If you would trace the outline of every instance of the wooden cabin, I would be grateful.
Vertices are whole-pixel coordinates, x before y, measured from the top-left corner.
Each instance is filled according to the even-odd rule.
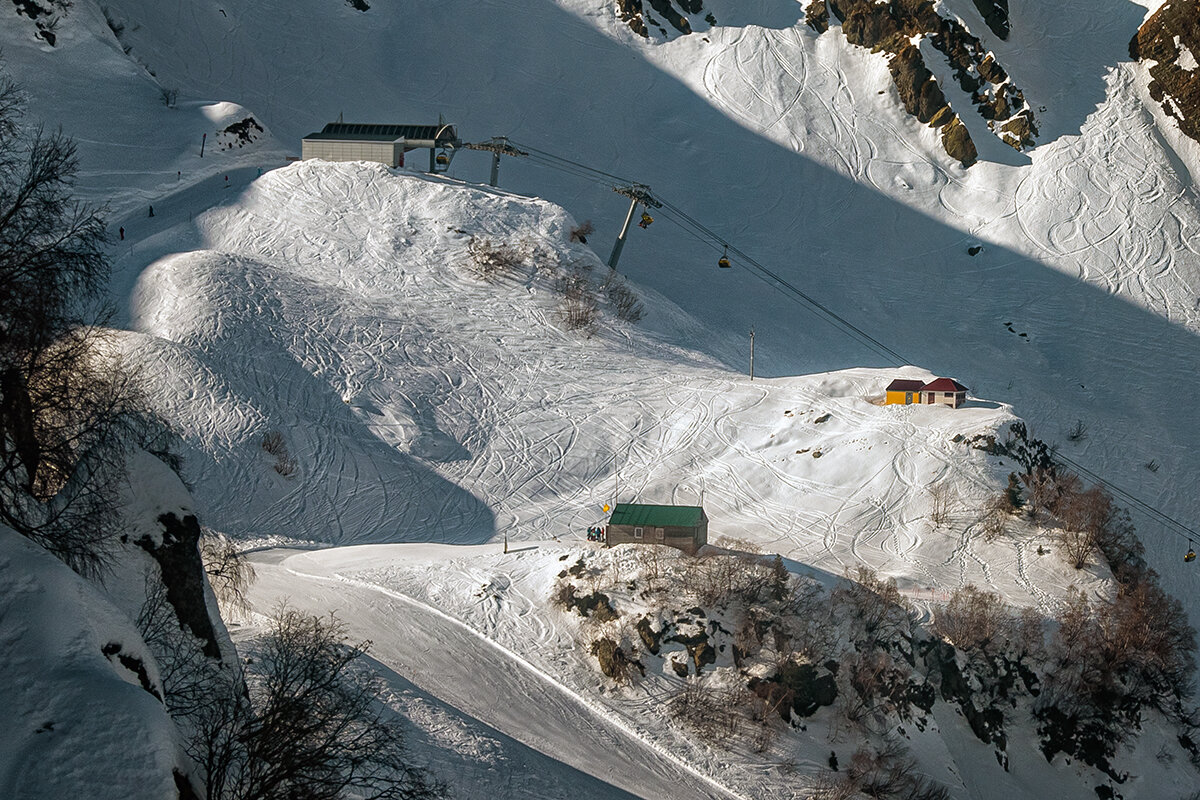
[[[606,546],[626,543],[667,545],[694,554],[707,543],[708,519],[702,507],[618,503],[608,522],[606,534]]]

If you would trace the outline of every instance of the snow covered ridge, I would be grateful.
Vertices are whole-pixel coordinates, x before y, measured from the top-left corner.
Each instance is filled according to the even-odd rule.
[[[1175,0],[1165,4],[1144,23],[1130,43],[1130,53],[1133,58],[1147,62],[1152,80],[1149,85],[1150,96],[1162,106],[1164,112],[1175,120],[1182,132],[1193,139],[1200,141],[1200,73],[1197,69],[1196,53],[1200,53],[1200,0]]]
[[[1021,89],[1014,85],[994,54],[966,26],[960,17],[943,15],[932,0],[813,0],[804,9],[805,24],[822,35],[830,29],[830,11],[840,24],[840,29],[850,43],[887,54],[891,76],[907,113],[941,131],[942,144],[947,153],[969,168],[978,158],[976,147],[957,112],[952,108],[932,72],[928,68],[919,44],[925,39],[946,59],[955,80],[999,140],[1020,151],[1035,145],[1039,127]],[[669,0],[657,0],[652,4],[655,12],[683,35],[693,32],[693,23],[715,28],[720,20],[709,10],[701,23],[696,21],[703,8],[700,0],[680,2],[678,11]],[[975,0],[976,6],[993,32],[1003,41],[1009,34],[1007,0]],[[641,0],[617,0],[618,15],[637,33],[648,38],[647,22],[654,27],[658,22],[642,7]],[[658,28],[663,38],[669,37],[665,28]]]

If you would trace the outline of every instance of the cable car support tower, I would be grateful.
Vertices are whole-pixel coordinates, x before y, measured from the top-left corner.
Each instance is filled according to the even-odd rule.
[[[628,230],[637,206],[641,204],[649,208],[659,208],[663,205],[652,197],[648,186],[636,183],[628,186],[617,186],[612,189],[617,193],[630,198],[630,204],[627,215],[608,261],[608,266],[615,270],[628,234]],[[646,221],[648,214],[644,214],[643,227],[650,223]]]

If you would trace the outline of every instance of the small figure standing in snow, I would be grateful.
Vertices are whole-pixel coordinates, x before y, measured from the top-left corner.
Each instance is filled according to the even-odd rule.
[[[148,216],[152,218],[153,217],[155,216],[153,206],[149,206],[149,212]]]
[[[177,181],[181,180],[181,171],[177,171]]]
[[[123,227],[119,227],[119,237],[122,242],[125,238],[125,232]]]
[[[225,187],[228,188],[229,186],[229,177],[230,176],[226,175],[224,177]]]

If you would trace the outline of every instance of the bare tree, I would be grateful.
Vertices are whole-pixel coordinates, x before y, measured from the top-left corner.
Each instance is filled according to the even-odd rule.
[[[107,237],[98,210],[74,201],[72,191],[78,164],[74,144],[60,133],[21,132],[22,100],[13,82],[0,77],[0,520],[51,550],[80,571],[97,571],[104,562],[104,543],[115,534],[116,490],[123,465],[123,448],[138,420],[137,392],[114,353],[109,333],[98,325],[105,317],[98,300],[110,270],[103,248]]]
[[[254,569],[233,541],[223,534],[206,529],[199,543],[201,558],[211,587],[223,611],[227,614],[231,612],[245,614],[250,608],[245,594],[255,577]]]
[[[943,524],[947,521],[950,498],[950,489],[949,485],[945,480],[930,487],[931,505],[931,519],[934,524],[939,526]]]
[[[378,708],[376,683],[356,666],[367,645],[347,645],[344,626],[333,617],[323,619],[282,607],[277,613],[269,632],[250,647],[244,696],[231,684],[223,697],[213,698],[193,720],[198,731],[188,751],[205,772],[208,800],[270,800],[286,797],[327,800],[351,796],[363,800],[414,800],[444,796],[444,789],[423,771],[410,765],[400,728]]]

